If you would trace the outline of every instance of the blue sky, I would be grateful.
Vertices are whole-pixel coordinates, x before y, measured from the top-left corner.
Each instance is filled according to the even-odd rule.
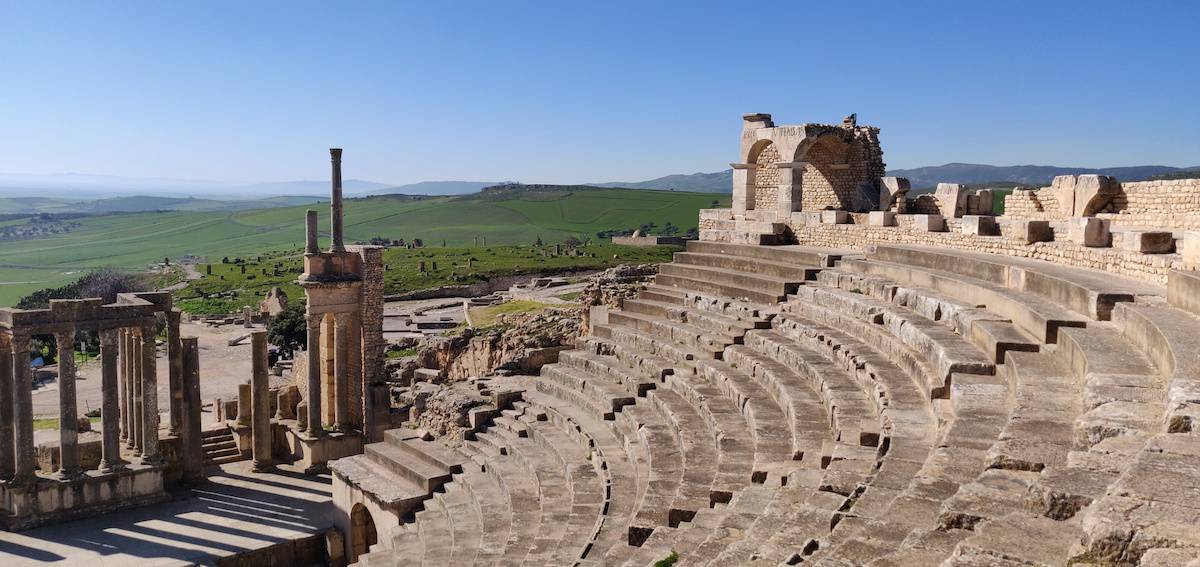
[[[911,167],[961,161],[1003,165],[1025,163],[1099,167],[1141,164],[1200,165],[1199,2],[568,2],[50,2],[0,1],[0,172],[85,173],[231,181],[321,179],[327,175],[327,146],[346,147],[346,176],[399,184],[429,179],[515,180],[554,183],[645,179],[672,173],[721,170],[736,159],[741,113],[773,112],[777,123],[836,122],[852,111],[863,122],[879,126],[889,167]]]

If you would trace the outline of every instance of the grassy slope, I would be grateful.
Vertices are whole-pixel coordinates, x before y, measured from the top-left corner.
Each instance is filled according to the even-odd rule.
[[[492,246],[475,248],[433,247],[420,249],[390,248],[385,251],[385,292],[391,294],[450,285],[476,283],[500,276],[557,272],[581,269],[599,269],[623,263],[669,262],[676,247],[632,247],[607,244],[594,244],[581,247],[581,256],[553,255],[554,246],[535,247],[528,245]],[[179,294],[181,308],[193,313],[229,313],[262,300],[272,287],[281,287],[290,298],[303,297],[303,290],[294,282],[302,270],[298,250],[276,256],[241,258],[246,266],[244,274],[240,264],[211,263],[212,274],[207,276],[208,266],[199,267],[204,277]],[[427,268],[424,273],[418,269],[422,260]]]
[[[389,196],[348,200],[346,206],[346,229],[348,240],[366,240],[376,235],[388,238],[422,238],[430,246],[470,246],[474,235],[486,235],[488,245],[530,244],[539,236],[546,242],[558,242],[570,235],[592,236],[599,230],[632,228],[651,221],[661,226],[669,221],[685,230],[697,224],[697,210],[711,206],[713,199],[728,207],[729,195],[608,189],[591,191],[522,193],[497,199],[478,197],[441,197],[416,200]],[[120,214],[77,219],[81,226],[70,233],[30,240],[0,242],[0,305],[11,305],[20,297],[39,288],[64,284],[88,269],[106,266],[140,269],[167,256],[176,259],[185,254],[204,256],[218,263],[223,256],[274,255],[300,249],[304,237],[304,206],[232,212],[177,212]],[[322,227],[328,227],[328,207],[318,205]]]

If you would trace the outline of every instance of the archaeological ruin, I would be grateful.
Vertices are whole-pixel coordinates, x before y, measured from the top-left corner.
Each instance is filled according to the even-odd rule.
[[[308,345],[284,387],[268,379],[266,331],[249,329],[254,368],[237,399],[214,401],[218,426],[200,426],[202,372],[194,338],[181,336],[170,293],[127,294],[108,306],[97,300],[53,301],[46,310],[0,309],[0,507],[4,529],[16,530],[165,501],[177,487],[197,487],[222,461],[250,460],[250,476],[280,474],[332,478],[332,517],[317,546],[230,564],[487,565],[718,565],[929,566],[1200,565],[1200,179],[1124,182],[1098,175],[1065,176],[997,198],[993,190],[944,183],[927,192],[886,174],[878,130],[849,116],[840,123],[776,126],[768,113],[744,116],[731,208],[700,211],[699,237],[626,297],[591,306],[575,347],[554,348],[541,368],[470,378],[471,402],[445,431],[414,426],[415,408],[396,404],[384,365],[384,265],[380,247],[344,244],[340,149],[333,149],[330,248],[321,250],[317,212],[309,210],[303,274]],[[74,332],[99,332],[104,369],[101,455],[94,468],[82,467],[76,438],[73,363],[59,366],[62,425],[52,472],[35,463],[27,354],[31,336],[53,335],[68,354]],[[168,407],[160,419],[155,359],[159,319],[165,319]],[[437,369],[418,369],[432,390],[443,386]]]

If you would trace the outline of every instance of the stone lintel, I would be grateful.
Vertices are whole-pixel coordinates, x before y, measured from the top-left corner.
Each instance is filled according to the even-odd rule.
[[[758,166],[752,163],[730,163],[731,168],[736,170],[741,169],[749,170],[754,169]]]
[[[778,162],[774,164],[776,168],[785,169],[802,169],[809,164],[808,162],[802,161],[796,161],[794,162]]]

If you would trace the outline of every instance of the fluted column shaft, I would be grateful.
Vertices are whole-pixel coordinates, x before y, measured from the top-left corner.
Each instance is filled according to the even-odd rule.
[[[74,354],[75,330],[71,329],[55,332],[58,352],[58,382],[60,410],[60,462],[59,477],[66,479],[75,478],[81,474],[78,451],[78,416],[76,394],[76,378]]]
[[[345,432],[351,429],[350,417],[349,372],[349,315],[344,313],[335,314],[335,356],[334,363],[335,385],[335,415],[336,428],[340,431]]]
[[[131,405],[131,416],[132,432],[134,439],[134,452],[139,455],[143,454],[144,446],[144,435],[145,429],[144,425],[143,382],[144,371],[143,364],[143,345],[141,328],[130,329],[131,359],[130,363],[131,375],[131,383],[133,394]]]
[[[142,390],[143,420],[143,441],[142,464],[157,465],[163,463],[159,450],[158,428],[159,420],[157,389],[157,379],[155,353],[155,326],[152,321],[142,327],[141,348],[142,359],[141,363],[142,377],[141,384]]]
[[[118,361],[119,377],[118,375],[120,440],[128,444],[130,427],[128,420],[129,416],[128,405],[129,394],[128,383],[128,350],[126,329],[114,329],[118,347]]]
[[[121,468],[119,431],[120,427],[118,372],[119,357],[118,352],[118,330],[105,330],[100,333],[102,384],[102,458],[99,466],[100,472],[113,472]]]
[[[172,309],[166,313],[167,319],[167,338],[169,382],[169,412],[170,433],[178,436],[183,418],[182,411],[182,404],[183,390],[182,381],[183,365],[180,329],[181,312],[177,309]]]
[[[331,208],[332,236],[331,251],[338,252],[344,251],[343,230],[342,174],[341,169],[341,160],[342,150],[337,148],[330,148],[332,172]]]
[[[11,337],[5,334],[0,336],[0,481],[12,479],[15,469],[15,430],[14,425],[16,400],[15,395],[15,385],[13,379],[13,371],[11,343]]]
[[[15,400],[14,411],[14,481],[21,482],[33,480],[37,466],[34,445],[32,399],[32,375],[30,355],[30,338],[25,335],[14,335],[12,339],[12,363]]]
[[[320,349],[322,315],[309,314],[306,318],[307,328],[307,367],[308,389],[306,402],[307,406],[307,428],[311,436],[318,436],[324,434],[321,406],[322,392],[322,379]]]

